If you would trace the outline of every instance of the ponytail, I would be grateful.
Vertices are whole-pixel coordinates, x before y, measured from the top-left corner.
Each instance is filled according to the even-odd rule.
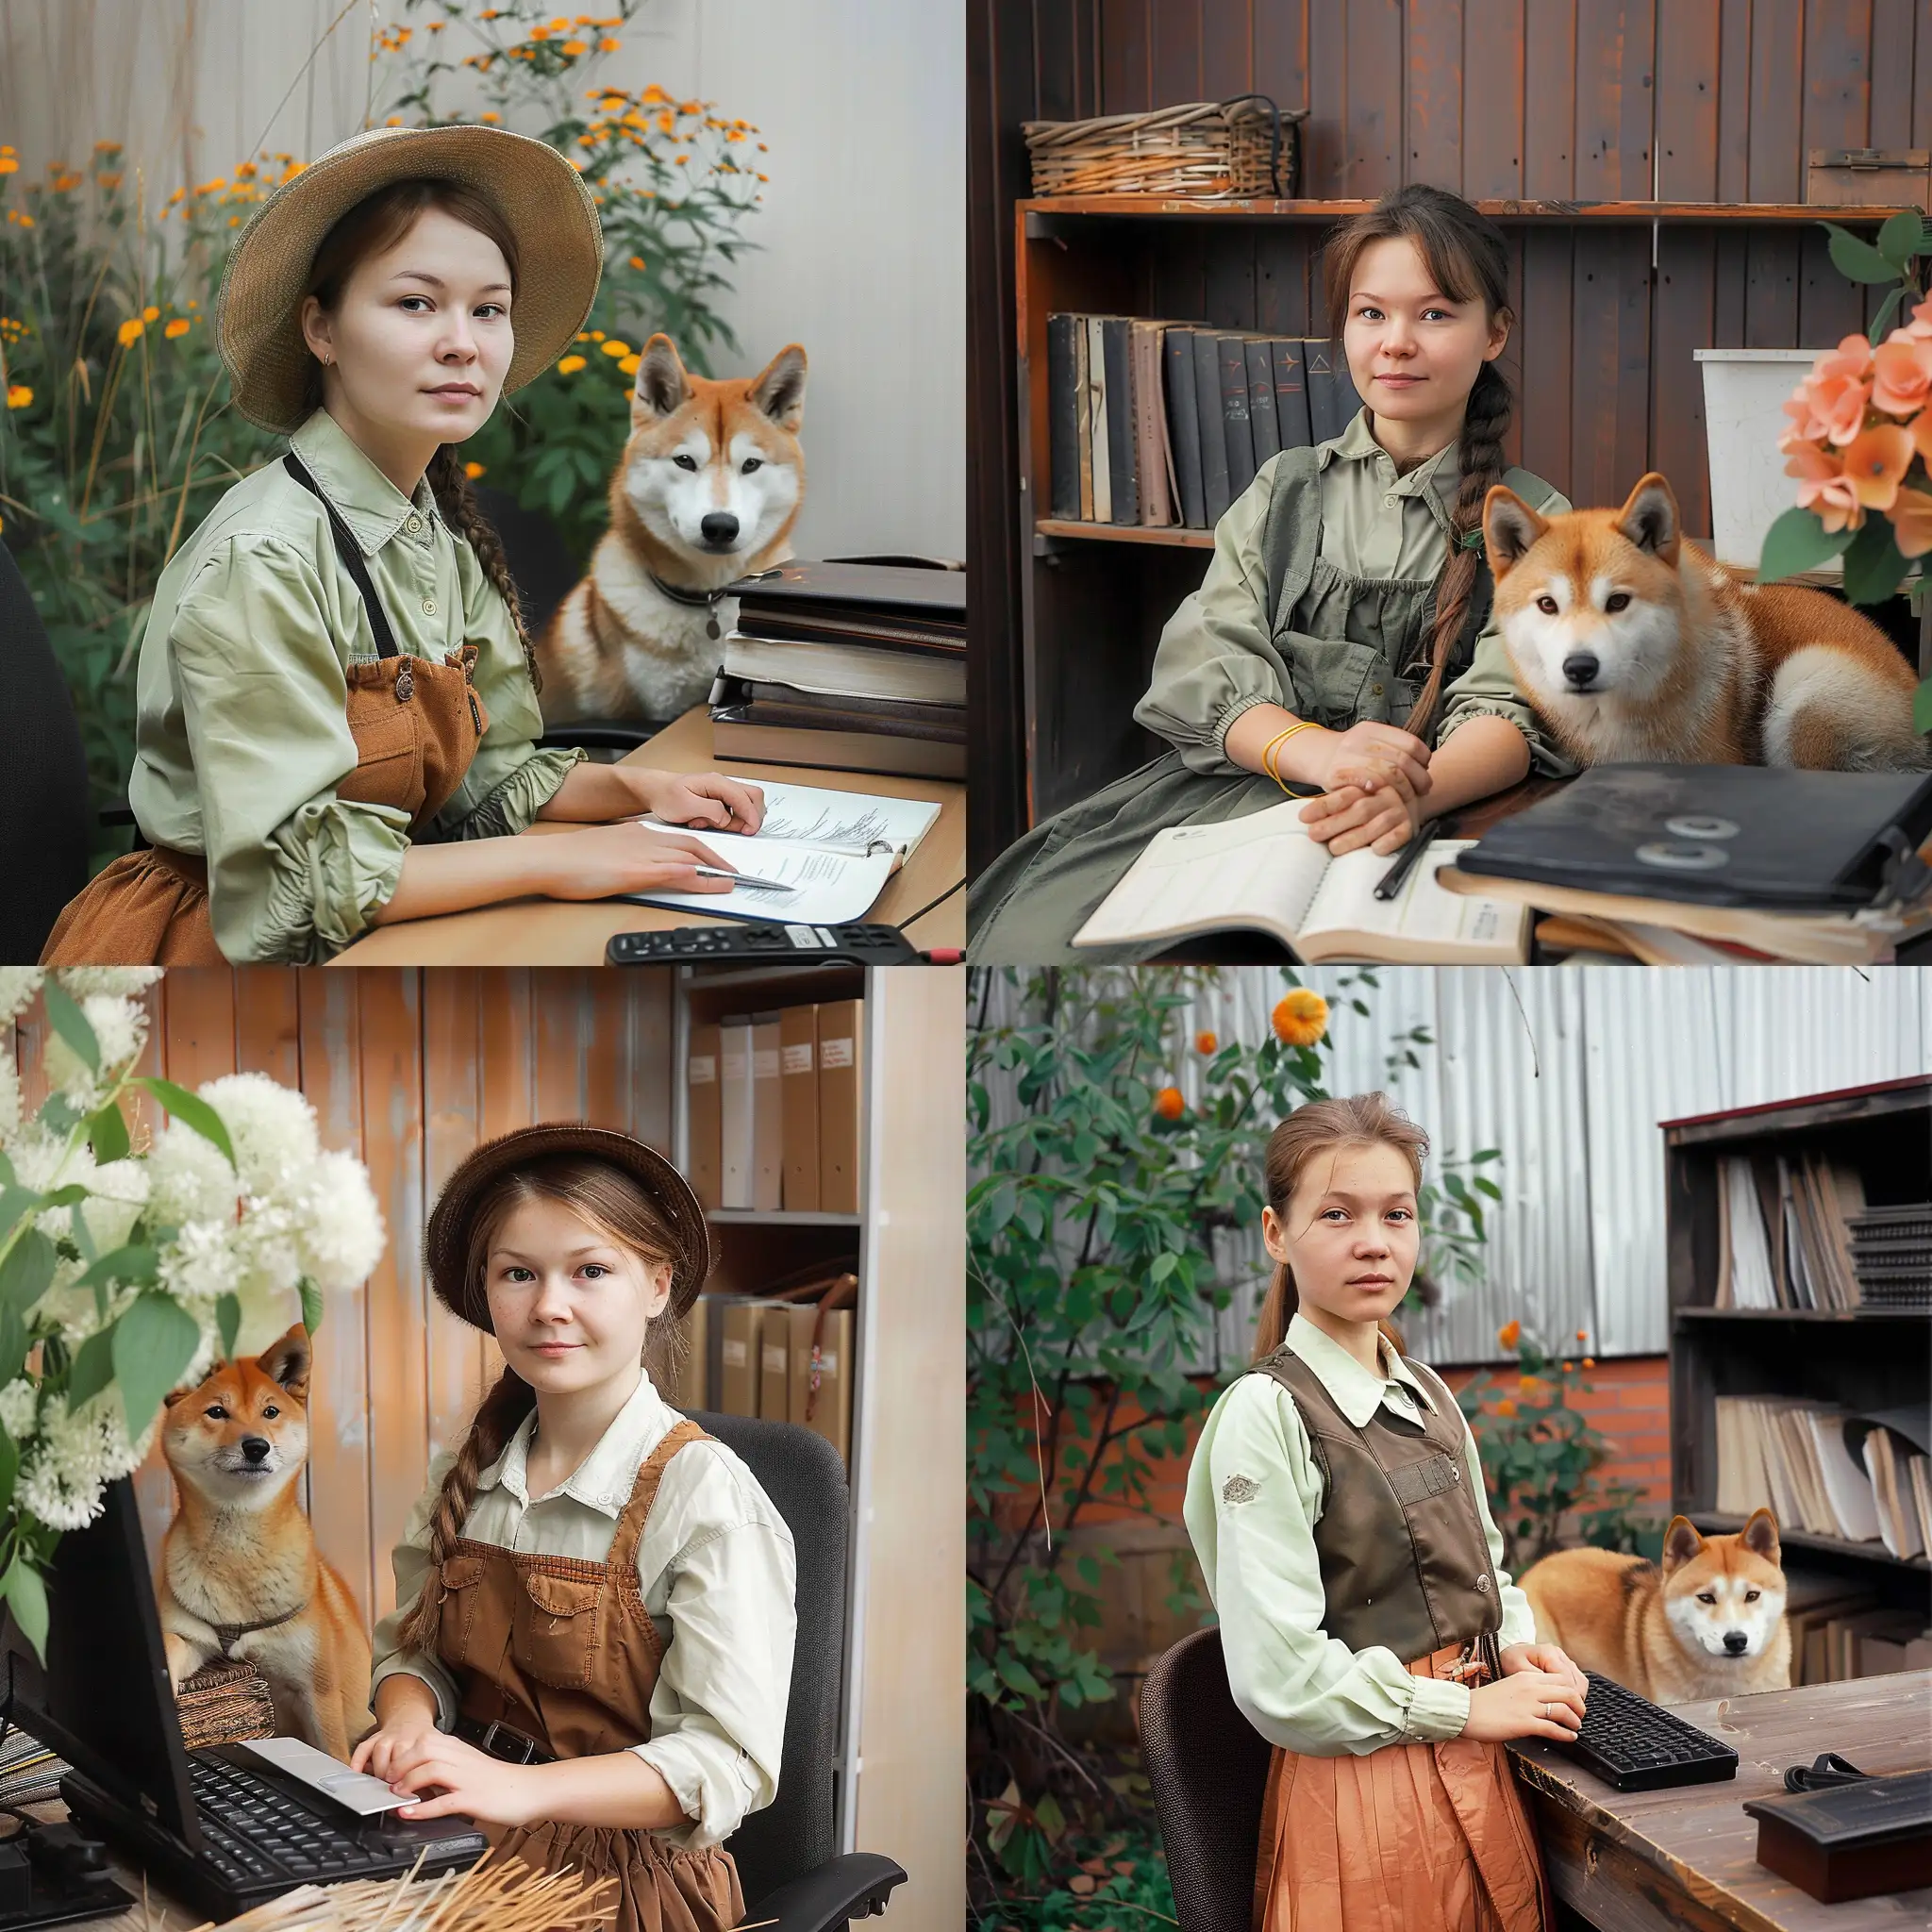
[[[460,540],[468,542],[487,578],[503,599],[523,649],[534,690],[541,693],[542,682],[533,646],[525,626],[519,595],[498,534],[477,501],[455,444],[441,444],[425,472],[441,512]],[[1477,516],[1480,520],[1481,496],[1477,497]]]

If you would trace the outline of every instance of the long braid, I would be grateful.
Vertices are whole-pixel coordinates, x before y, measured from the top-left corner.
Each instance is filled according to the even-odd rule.
[[[429,1566],[419,1597],[397,1631],[402,1649],[435,1654],[442,1598],[441,1565],[456,1545],[474,1502],[481,1471],[499,1457],[535,1404],[535,1390],[507,1365],[478,1407],[457,1458],[444,1476],[430,1521]]]
[[[524,621],[519,594],[498,535],[475,495],[455,444],[441,444],[425,472],[445,521],[471,545],[483,571],[507,606],[525,654],[534,690],[541,693],[542,682],[534,649]]]
[[[1470,533],[1480,530],[1487,491],[1502,479],[1505,467],[1503,444],[1513,412],[1510,386],[1494,360],[1485,363],[1469,395],[1459,446],[1460,482],[1450,511],[1451,554],[1439,578],[1429,675],[1404,727],[1426,741],[1451,658],[1462,631],[1478,575],[1479,553],[1465,541]]]

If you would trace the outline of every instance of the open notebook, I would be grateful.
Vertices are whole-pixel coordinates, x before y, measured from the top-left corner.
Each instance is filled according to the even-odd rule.
[[[1073,941],[1079,947],[1177,938],[1233,927],[1253,927],[1271,933],[1306,963],[1345,959],[1388,963],[1522,963],[1528,958],[1528,908],[1447,894],[1436,884],[1435,874],[1473,841],[1434,841],[1391,900],[1378,901],[1373,891],[1394,860],[1363,848],[1336,858],[1308,835],[1298,815],[1305,801],[1296,798],[1248,816],[1218,824],[1174,827],[1158,834]]]
[[[863,921],[889,878],[924,838],[941,810],[939,803],[765,782],[765,821],[755,836],[691,828],[727,866],[754,877],[774,882],[772,887],[738,886],[724,893],[641,892],[617,895],[626,902],[746,919],[828,926]],[[665,831],[686,830],[647,817],[640,823]]]

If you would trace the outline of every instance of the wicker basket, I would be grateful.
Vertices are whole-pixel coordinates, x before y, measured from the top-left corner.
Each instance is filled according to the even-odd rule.
[[[269,1686],[248,1662],[210,1662],[183,1681],[176,1700],[185,1748],[192,1750],[217,1743],[264,1739],[275,1735],[275,1721]]]
[[[1190,103],[1146,113],[1069,122],[1024,123],[1035,197],[1145,193],[1205,199],[1297,195],[1300,176],[1299,125],[1308,109],[1279,111],[1266,96],[1250,95],[1221,103]]]

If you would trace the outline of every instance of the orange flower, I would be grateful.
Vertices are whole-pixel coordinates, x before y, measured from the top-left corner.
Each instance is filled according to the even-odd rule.
[[[1902,556],[1908,558],[1921,557],[1932,552],[1932,495],[1921,491],[1900,488],[1890,512],[1895,544]]]
[[[583,41],[570,40],[561,43],[561,50],[566,56],[574,58],[584,55],[589,49]]]
[[[1521,1334],[1521,1324],[1519,1320],[1513,1319],[1498,1329],[1498,1342],[1505,1350],[1513,1350],[1518,1346]]]
[[[1808,403],[1811,413],[1810,436],[1824,438],[1840,446],[1850,442],[1859,431],[1869,401],[1873,358],[1872,346],[1862,335],[1846,335],[1836,351],[1822,355],[1800,387],[1799,395]]]
[[[1163,1088],[1157,1093],[1154,1104],[1155,1110],[1161,1118],[1172,1121],[1179,1118],[1185,1110],[1185,1102],[1178,1089],[1170,1086]]]
[[[120,325],[117,330],[117,340],[123,348],[130,347],[144,332],[145,323],[139,317],[130,317]]]
[[[601,352],[614,359],[626,357],[632,353],[630,345],[619,339],[612,338],[602,341]]]
[[[627,376],[635,375],[641,364],[641,354],[634,352],[622,359],[618,364],[620,371]]]
[[[1517,1404],[1512,1400],[1505,1398],[1496,1403],[1495,1411],[1498,1415],[1507,1418],[1514,1418],[1518,1412]]]
[[[568,375],[586,367],[586,359],[582,355],[574,354],[563,357],[556,365],[559,373]]]
[[[1587,1330],[1580,1328],[1575,1331],[1575,1340],[1580,1342],[1587,1341]]]
[[[1889,510],[1913,454],[1911,439],[1903,428],[1893,425],[1877,425],[1861,432],[1844,450],[1844,474],[1858,500],[1868,508]]]
[[[486,125],[497,125],[500,121],[500,115],[494,111],[486,111],[479,116],[479,120]]]
[[[1271,1017],[1271,1025],[1278,1041],[1289,1046],[1306,1047],[1317,1044],[1324,1037],[1328,1014],[1327,1003],[1322,996],[1307,989],[1293,989],[1275,1005]]]
[[[143,308],[142,312],[142,320],[145,323],[151,323],[158,319],[159,315],[158,307],[149,306]]]
[[[1914,339],[1904,329],[1897,329],[1874,354],[1874,376],[1872,398],[1874,408],[1902,417],[1909,417],[1932,400],[1932,333],[1924,339]]]
[[[19,170],[19,161],[10,155],[0,155],[0,175],[9,175]]]
[[[1844,459],[1837,451],[1804,442],[1791,451],[1785,474],[1800,478],[1796,505],[1816,511],[1825,531],[1834,533],[1846,528],[1858,529],[1865,514],[1851,480],[1844,474]]]
[[[1527,1374],[1519,1375],[1519,1394],[1525,1398],[1533,1398],[1541,1395],[1543,1386],[1540,1378]]]
[[[608,53],[618,51],[623,43],[616,38],[608,35],[600,38],[597,43],[599,51]]]
[[[1204,1056],[1211,1056],[1217,1051],[1218,1041],[1216,1034],[1210,1030],[1203,1030],[1196,1035],[1195,1045],[1197,1052]]]
[[[1932,291],[1911,310],[1911,319],[1903,325],[1904,331],[1909,337],[1920,340],[1932,340]]]
[[[630,268],[641,272],[644,270],[646,266],[644,258],[637,255],[632,255],[628,259]]]
[[[6,392],[6,403],[8,409],[24,408],[31,405],[34,395],[33,390],[28,385],[13,384],[8,387]]]
[[[168,321],[163,331],[165,339],[174,340],[188,332],[191,323],[185,318],[176,317]]]
[[[1581,1359],[1580,1367],[1586,1370],[1591,1369],[1594,1365],[1592,1357],[1586,1357]]]
[[[467,477],[473,481],[486,475],[486,466],[472,459],[464,463],[464,471]]]

